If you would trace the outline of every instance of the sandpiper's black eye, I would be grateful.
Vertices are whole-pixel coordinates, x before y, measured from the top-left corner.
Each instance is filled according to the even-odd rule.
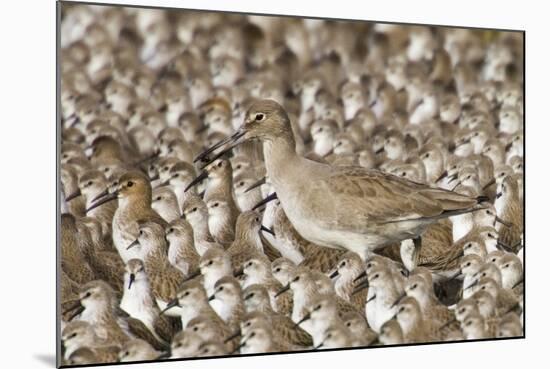
[[[128,187],[131,187],[135,184],[131,181],[128,181],[127,184]]]
[[[257,113],[255,116],[255,121],[262,121],[264,118],[264,114],[260,113]]]
[[[413,289],[417,288],[417,284],[415,284],[410,288]]]
[[[188,296],[189,295],[189,291],[187,291],[182,295],[184,296]]]
[[[469,321],[466,323],[466,326],[470,326],[472,323],[473,322]]]
[[[221,285],[219,288],[219,291],[223,291],[224,289],[223,285],[222,287]]]
[[[399,309],[399,312],[403,312],[405,309],[406,308],[402,307]]]
[[[219,203],[215,203],[214,202],[213,207],[218,207],[219,205]]]
[[[379,276],[379,274],[375,274],[373,277],[373,280],[378,278]]]
[[[255,336],[255,332],[252,332],[250,336],[250,337],[254,337]]]
[[[503,268],[505,268],[509,267],[509,264],[506,264],[506,266],[505,264]]]
[[[351,327],[351,322],[347,321],[349,322],[346,322],[346,326],[349,327]]]
[[[295,282],[299,281],[300,277],[298,276],[296,276],[293,281]]]
[[[140,237],[141,236],[143,235],[143,231],[141,229],[139,232]]]
[[[211,260],[206,264],[208,265],[212,265],[213,264],[213,260]]]
[[[471,262],[469,262],[465,265],[468,266],[472,265],[471,264]]]
[[[195,207],[192,209],[192,213],[193,212],[197,211],[197,207]]]
[[[276,274],[277,273],[281,271],[281,268],[279,267],[275,269]]]
[[[486,210],[486,214],[488,215],[492,215],[491,214],[489,210]]]
[[[317,305],[317,306],[312,310],[317,311],[321,308],[321,305]]]
[[[161,196],[157,196],[156,199],[156,201],[160,201],[161,200]]]

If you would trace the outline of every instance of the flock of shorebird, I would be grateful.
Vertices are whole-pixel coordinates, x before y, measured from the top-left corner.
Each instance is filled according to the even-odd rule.
[[[62,362],[66,365],[241,354],[523,336],[523,39],[521,33],[197,12],[63,4],[61,25],[61,161],[60,277]]]

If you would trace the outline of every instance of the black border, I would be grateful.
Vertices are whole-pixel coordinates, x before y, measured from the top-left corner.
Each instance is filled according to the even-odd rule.
[[[526,231],[526,190],[525,174],[526,170],[526,95],[526,31],[518,29],[491,28],[472,26],[463,26],[438,24],[380,21],[365,19],[351,19],[298,15],[276,14],[234,11],[169,7],[147,5],[102,3],[94,2],[56,0],[56,139],[56,228],[56,354],[56,368],[65,368],[96,367],[114,365],[124,365],[188,361],[217,359],[238,358],[309,353],[319,353],[339,351],[374,349],[382,349],[386,348],[451,344],[456,343],[470,343],[515,340],[526,340],[526,332],[525,303],[526,299],[526,253],[525,249]],[[523,143],[524,147],[523,164],[523,187],[524,191],[523,200],[523,273],[524,290],[523,295],[523,335],[516,337],[491,338],[470,340],[459,340],[376,346],[349,347],[319,350],[313,350],[285,351],[269,353],[262,353],[238,355],[227,355],[159,360],[147,360],[127,362],[119,362],[76,365],[61,365],[61,338],[59,313],[60,303],[60,262],[61,258],[60,251],[60,218],[61,214],[60,205],[60,173],[61,127],[61,70],[60,66],[61,54],[61,34],[60,30],[61,22],[61,8],[63,4],[77,4],[97,6],[120,7],[182,11],[209,12],[231,14],[298,18],[355,22],[362,22],[386,24],[397,24],[407,26],[413,26],[417,25],[435,27],[443,27],[463,29],[486,30],[521,33],[523,38],[523,123]]]

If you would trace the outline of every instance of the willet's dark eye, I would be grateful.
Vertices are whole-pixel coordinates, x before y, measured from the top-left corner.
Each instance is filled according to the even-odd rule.
[[[264,114],[260,113],[259,113],[255,115],[255,121],[262,121],[264,118]]]
[[[128,181],[127,184],[128,187],[131,187],[135,184],[131,181]]]

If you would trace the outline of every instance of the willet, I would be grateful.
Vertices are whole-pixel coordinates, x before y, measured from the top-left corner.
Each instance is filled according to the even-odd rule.
[[[474,198],[412,182],[392,175],[359,167],[335,167],[309,160],[296,153],[294,136],[287,113],[277,102],[263,99],[253,104],[246,114],[245,122],[237,132],[202,153],[195,159],[210,162],[208,155],[220,148],[224,148],[216,157],[248,140],[257,139],[263,141],[267,174],[271,180],[284,211],[295,228],[306,239],[322,246],[349,250],[357,253],[365,260],[373,250],[407,239],[419,238],[428,225],[440,219],[477,210],[482,198]]]

